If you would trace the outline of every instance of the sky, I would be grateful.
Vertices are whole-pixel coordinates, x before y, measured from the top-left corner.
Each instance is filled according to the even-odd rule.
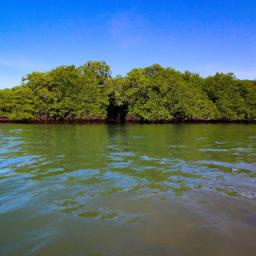
[[[91,1],[69,0],[11,0],[1,1],[0,8],[0,88],[12,87],[20,84],[23,76],[34,71],[46,71],[60,65],[81,65],[90,60],[106,61],[111,67],[113,75],[124,75],[134,67],[144,67],[156,63],[183,71],[188,70],[205,76],[219,72],[234,72],[237,77],[243,79],[256,79],[256,0],[250,0],[148,0],[132,0],[128,1],[108,0],[95,0]]]

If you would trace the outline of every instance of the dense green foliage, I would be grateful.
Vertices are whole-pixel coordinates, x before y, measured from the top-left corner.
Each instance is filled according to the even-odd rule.
[[[187,71],[182,73],[170,68],[164,68],[159,65],[154,65],[145,68],[133,69],[124,77],[118,76],[112,78],[110,68],[105,62],[89,62],[80,67],[70,66],[60,66],[48,72],[34,72],[23,78],[22,85],[11,89],[0,90],[0,115],[1,119],[25,121],[56,120],[98,120],[121,121],[127,120],[150,121],[197,120],[256,120],[256,81],[236,79],[232,73],[226,74],[221,73],[205,78]]]

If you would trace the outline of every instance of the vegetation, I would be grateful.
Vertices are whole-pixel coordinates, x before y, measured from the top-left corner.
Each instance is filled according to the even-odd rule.
[[[170,68],[164,68],[159,65],[154,65],[144,68],[133,69],[124,77],[111,77],[110,67],[104,62],[89,62],[80,67],[70,66],[60,66],[48,72],[34,72],[27,75],[22,81],[22,85],[11,89],[0,90],[0,120],[29,121],[82,120],[97,120],[120,121],[130,120],[151,122],[193,120],[256,120],[256,81],[236,79],[232,73],[225,74],[221,73],[205,78],[187,71],[182,73]]]

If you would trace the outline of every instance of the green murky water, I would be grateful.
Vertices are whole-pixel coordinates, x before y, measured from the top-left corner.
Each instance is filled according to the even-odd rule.
[[[256,125],[216,124],[135,125],[120,126],[116,125],[36,125],[0,124],[0,255],[25,255],[63,255],[87,255],[91,256],[116,255],[124,256],[129,255],[147,256],[154,255],[233,255],[256,255]]]

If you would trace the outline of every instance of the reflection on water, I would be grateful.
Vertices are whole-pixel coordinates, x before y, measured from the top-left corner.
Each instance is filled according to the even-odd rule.
[[[219,125],[199,124],[163,125],[130,125],[126,126],[108,125],[25,125],[1,124],[0,132],[0,228],[7,231],[0,235],[0,255],[228,255],[256,255],[256,227],[256,134],[255,125]]]

